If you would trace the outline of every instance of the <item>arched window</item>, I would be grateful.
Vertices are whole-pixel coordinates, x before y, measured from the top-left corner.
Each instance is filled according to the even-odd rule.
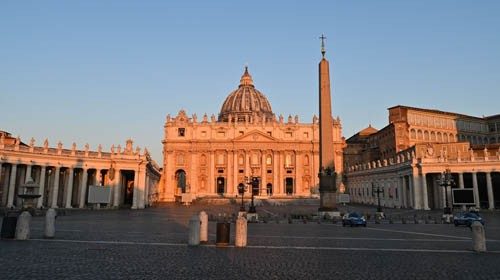
[[[424,131],[424,139],[425,141],[429,141],[429,132],[428,131]]]
[[[434,131],[432,131],[430,135],[430,140],[434,142],[436,141],[436,135]]]
[[[410,138],[412,139],[416,139],[416,131],[413,129],[411,129],[410,134]]]
[[[423,139],[423,135],[421,130],[418,130],[417,133],[417,140],[422,140]]]

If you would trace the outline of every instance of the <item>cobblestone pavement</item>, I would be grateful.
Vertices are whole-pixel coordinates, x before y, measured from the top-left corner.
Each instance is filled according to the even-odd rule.
[[[31,239],[27,241],[0,240],[0,279],[500,279],[500,212],[486,212],[481,214],[486,220],[487,253],[473,253],[470,228],[444,224],[403,224],[395,219],[393,225],[384,220],[380,225],[371,221],[366,228],[351,228],[328,222],[289,220],[284,217],[284,213],[307,214],[314,213],[318,206],[312,205],[261,206],[256,209],[263,216],[270,217],[267,223],[249,223],[248,228],[248,246],[244,248],[227,247],[222,249],[214,247],[216,222],[209,222],[209,244],[193,247],[187,245],[189,217],[204,209],[213,217],[229,216],[239,210],[238,205],[230,204],[218,206],[198,204],[187,207],[171,204],[159,207],[137,210],[66,211],[66,215],[57,217],[56,238],[52,240],[43,239],[43,217],[33,217]],[[440,211],[422,211],[386,209],[388,215],[408,217],[440,216]],[[358,206],[341,207],[344,212],[355,210],[364,213],[372,212],[374,207]],[[234,223],[230,234],[234,239]]]

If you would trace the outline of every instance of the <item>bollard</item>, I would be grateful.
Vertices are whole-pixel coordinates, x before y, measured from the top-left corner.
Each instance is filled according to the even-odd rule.
[[[238,247],[245,247],[247,243],[247,220],[243,217],[239,217],[236,221],[235,246]]]
[[[200,224],[200,243],[207,243],[208,241],[208,216],[205,211],[201,211],[199,214]]]
[[[200,244],[200,219],[198,215],[194,215],[189,221],[189,237],[188,244],[192,246],[196,246]]]
[[[44,238],[50,238],[50,239],[54,238],[55,234],[55,225],[56,211],[52,208],[51,208],[47,210],[45,218],[45,225],[44,234]]]
[[[486,242],[484,229],[483,225],[479,222],[475,220],[471,226],[473,245],[473,250],[476,252],[485,252],[486,250]]]
[[[32,216],[31,215],[28,211],[23,211],[19,217],[18,218],[16,226],[15,237],[16,240],[28,240],[30,235],[30,224]]]

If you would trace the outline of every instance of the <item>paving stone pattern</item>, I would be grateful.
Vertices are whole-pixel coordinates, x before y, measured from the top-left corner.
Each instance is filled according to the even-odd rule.
[[[33,217],[31,241],[0,240],[0,279],[500,279],[500,213],[483,213],[486,220],[487,253],[472,253],[471,233],[467,227],[457,227],[447,224],[390,224],[386,222],[379,224],[370,221],[367,228],[346,227],[326,221],[304,223],[300,221],[288,224],[285,213],[314,213],[314,208],[309,205],[262,206],[257,209],[260,214],[284,219],[283,224],[275,222],[248,224],[248,248],[236,248],[232,246],[224,248],[214,247],[216,222],[209,222],[209,245],[192,247],[187,245],[189,218],[203,209],[215,217],[223,213],[228,217],[239,210],[239,205],[192,205],[188,207],[170,204],[161,207],[135,211],[130,210],[70,211],[56,219],[56,236],[54,240],[43,240],[43,217]],[[394,215],[439,215],[439,212],[417,212],[410,210],[392,210]],[[356,210],[363,213],[374,209],[350,206],[346,211]],[[231,224],[232,241],[234,245],[234,224]]]

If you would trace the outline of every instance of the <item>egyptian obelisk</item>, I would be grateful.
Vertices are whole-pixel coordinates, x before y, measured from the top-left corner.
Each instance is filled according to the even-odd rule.
[[[319,64],[319,120],[320,142],[320,166],[319,177],[320,205],[319,212],[322,213],[337,211],[336,206],[336,176],[334,160],[333,131],[333,121],[331,105],[330,79],[329,70],[329,62],[325,58],[325,49],[324,40],[327,38],[322,35],[320,38],[321,40],[321,48],[322,58]]]

